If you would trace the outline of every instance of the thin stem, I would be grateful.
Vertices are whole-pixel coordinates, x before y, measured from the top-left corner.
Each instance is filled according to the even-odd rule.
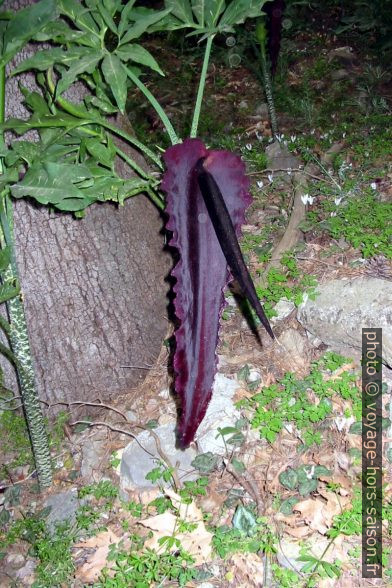
[[[180,141],[169,119],[164,110],[157,100],[145,85],[129,68],[125,68],[127,69],[128,76],[133,82],[141,91],[148,100],[153,107],[157,113],[166,129],[172,144],[173,145],[179,143]]]
[[[195,106],[193,119],[191,128],[190,137],[193,138],[197,136],[198,127],[203,96],[206,80],[209,61],[212,45],[213,40],[215,35],[211,35],[207,40],[202,68],[196,101]]]

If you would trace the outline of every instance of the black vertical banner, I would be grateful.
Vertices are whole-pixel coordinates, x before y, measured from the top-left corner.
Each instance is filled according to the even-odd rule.
[[[362,335],[362,578],[382,578],[382,328],[362,328]]]

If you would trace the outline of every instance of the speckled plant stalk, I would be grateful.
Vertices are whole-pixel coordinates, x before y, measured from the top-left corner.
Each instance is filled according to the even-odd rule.
[[[35,383],[35,376],[23,303],[22,292],[6,301],[10,325],[7,333],[15,359],[15,365],[23,406],[31,443],[40,489],[48,488],[52,482],[52,473],[48,437]],[[19,284],[17,267],[14,249],[13,226],[13,215],[12,204],[6,188],[0,196],[0,209],[1,243],[2,248],[6,246],[10,249],[10,262],[7,268],[2,271],[1,278],[2,283]],[[0,123],[4,123],[5,115],[5,68],[0,66]],[[4,174],[4,162],[0,159],[0,169]]]
[[[273,97],[272,84],[269,65],[266,54],[267,34],[265,23],[263,18],[256,26],[256,35],[260,50],[260,62],[263,81],[270,119],[272,134],[274,139],[278,133],[278,126],[276,112]]]

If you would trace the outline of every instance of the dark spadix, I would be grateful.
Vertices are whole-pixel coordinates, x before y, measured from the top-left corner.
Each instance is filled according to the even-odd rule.
[[[178,427],[179,442],[184,448],[193,440],[198,427],[204,417],[211,395],[217,360],[216,353],[220,318],[224,305],[224,290],[229,280],[228,265],[271,337],[273,333],[255,292],[254,286],[243,259],[238,243],[245,212],[251,201],[244,164],[238,156],[226,151],[208,150],[199,139],[187,139],[182,143],[169,148],[164,155],[166,170],[161,186],[167,195],[166,211],[168,215],[167,229],[173,233],[169,244],[179,249],[180,258],[171,274],[176,278],[174,307],[181,326],[175,331],[176,347],[174,357],[175,389],[181,400],[181,412]]]

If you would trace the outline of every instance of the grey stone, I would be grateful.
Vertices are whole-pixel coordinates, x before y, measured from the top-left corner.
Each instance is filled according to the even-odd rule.
[[[255,113],[256,111],[256,115],[260,116],[262,118],[267,119],[269,118],[269,114],[268,107],[267,103],[263,102],[257,106]]]
[[[7,566],[8,564],[11,568],[16,569],[20,568],[24,565],[25,561],[25,559],[23,555],[18,553],[12,553],[7,556],[6,560]]]
[[[346,78],[350,77],[350,75],[348,71],[344,69],[338,69],[331,72],[331,79],[334,81],[340,81]]]
[[[290,301],[283,297],[274,307],[274,311],[278,314],[271,318],[271,323],[275,323],[284,319],[291,314],[295,308],[295,304],[291,301]]]
[[[144,431],[137,435],[136,439],[132,440],[124,450],[122,457],[120,469],[120,487],[124,496],[127,491],[140,490],[148,490],[158,487],[158,484],[145,479],[145,476],[163,460],[159,454],[154,436],[148,431]],[[177,449],[176,444],[175,423],[170,423],[160,426],[154,429],[154,433],[158,436],[162,451],[176,468],[181,481],[196,479],[198,476],[191,464],[191,463],[198,453],[191,447],[184,450]],[[163,485],[170,486],[170,481]],[[159,484],[164,483],[160,479]]]
[[[361,277],[348,280],[334,280],[321,284],[317,288],[318,295],[314,301],[309,299],[299,306],[297,318],[305,328],[314,336],[318,337],[335,351],[350,356],[359,355],[361,350],[361,331],[363,327],[381,327],[383,331],[383,359],[388,365],[392,365],[392,282],[370,277]]]
[[[336,60],[343,64],[351,64],[355,59],[355,54],[353,51],[352,47],[348,46],[341,47],[335,48],[329,51],[327,56],[329,61]]]
[[[108,461],[105,433],[98,432],[94,437],[86,437],[82,445],[82,454],[81,475],[90,482],[94,477],[97,471],[98,473],[102,466],[102,461],[105,457]]]
[[[216,438],[218,427],[233,426],[240,415],[232,400],[235,392],[240,384],[218,373],[215,378],[212,398],[204,418],[197,432],[197,445],[200,453],[210,452],[220,455],[226,455],[226,448],[222,437]],[[120,486],[123,497],[127,496],[127,492],[136,490],[143,491],[155,488],[159,485],[144,478],[162,459],[158,452],[155,439],[149,431],[143,431],[123,450],[120,468]],[[176,468],[181,481],[197,479],[198,475],[191,464],[198,453],[191,447],[181,450],[176,448],[175,423],[168,423],[155,428],[154,432],[159,438],[162,451]],[[170,486],[170,481],[165,485]]]
[[[300,545],[297,543],[284,538],[282,538],[279,543],[278,550],[276,554],[277,559],[279,563],[282,567],[290,569],[295,571],[300,572],[302,568],[305,564],[305,562],[297,561],[300,554]]]
[[[289,169],[298,168],[300,163],[297,157],[296,157],[290,153],[286,146],[285,146],[278,141],[275,141],[266,147],[266,156],[267,154],[269,168],[273,170],[284,170]]]
[[[78,499],[77,488],[72,488],[74,489],[49,496],[45,502],[45,507],[51,506],[51,510],[46,520],[49,531],[53,534],[58,523],[63,523],[65,522],[74,523],[76,519],[76,512],[80,504]]]
[[[216,437],[218,427],[234,426],[236,421],[240,418],[240,412],[234,407],[233,396],[240,385],[234,380],[230,379],[217,372],[214,382],[212,398],[209,405],[205,416],[197,432],[197,441],[198,447],[201,453],[211,452],[218,455],[226,455],[227,451],[224,441],[221,436]]]
[[[300,372],[306,368],[308,355],[307,344],[306,338],[297,330],[292,328],[289,328],[281,334],[278,340],[283,347],[283,354],[279,349],[278,351],[282,365],[287,371],[296,371]]]

